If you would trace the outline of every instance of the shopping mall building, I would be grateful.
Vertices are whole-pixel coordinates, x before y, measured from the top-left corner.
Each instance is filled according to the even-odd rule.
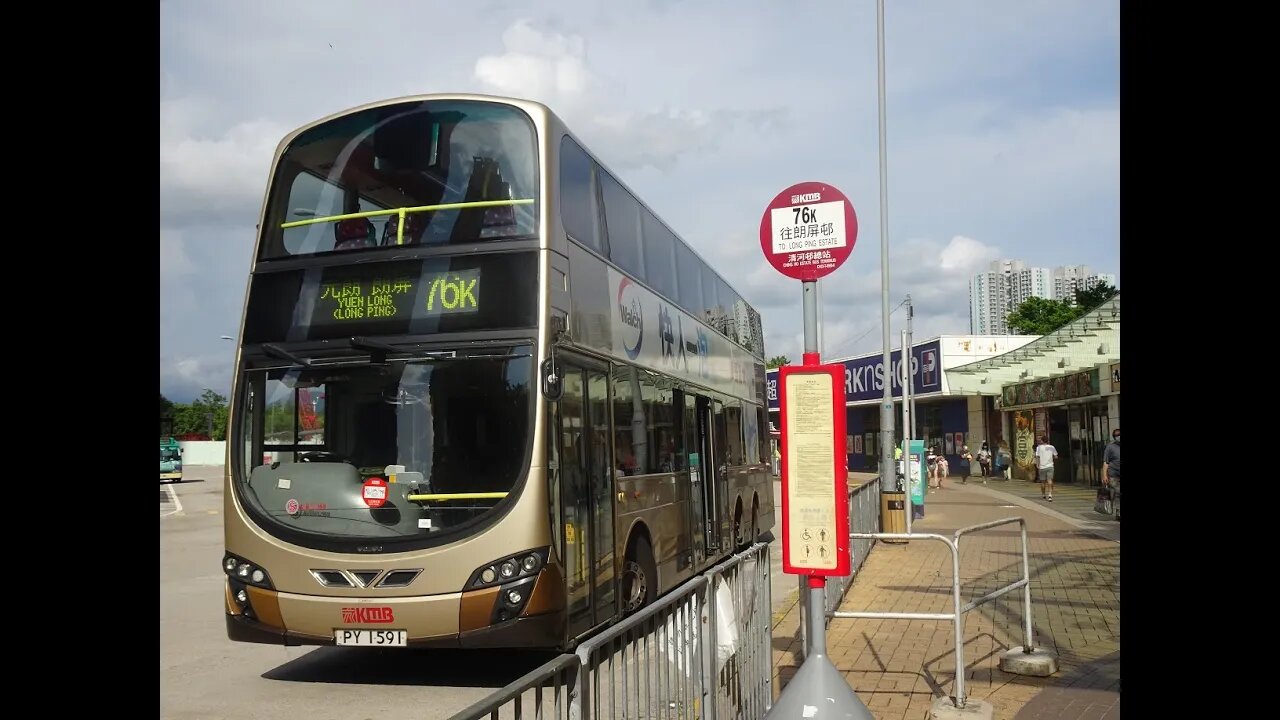
[[[1119,421],[1119,356],[1120,298],[1118,294],[1101,306],[1045,336],[942,335],[911,346],[912,389],[916,413],[913,435],[942,450],[954,472],[965,444],[976,454],[983,441],[1007,441],[1015,458],[1014,477],[1034,477],[1032,449],[1037,438],[1045,434],[1058,450],[1057,480],[1096,485],[1103,447]],[[882,352],[827,362],[845,365],[846,445],[849,471],[873,472],[877,469],[883,378],[892,377],[891,393],[894,400],[895,438],[902,438],[902,368],[900,348],[891,352],[891,373],[884,373]],[[765,374],[770,417],[774,429],[779,428],[776,368]]]

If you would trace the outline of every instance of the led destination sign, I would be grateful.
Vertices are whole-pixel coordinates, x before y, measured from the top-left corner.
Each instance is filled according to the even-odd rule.
[[[322,284],[312,317],[312,325],[318,325],[366,320],[382,320],[415,316],[424,317],[458,313],[473,313],[479,310],[481,268],[427,274],[420,278],[409,277],[360,279]]]
[[[257,273],[252,277],[245,333],[245,343],[288,342],[386,334],[427,334],[537,327],[537,269],[535,253],[512,252],[468,255]]]

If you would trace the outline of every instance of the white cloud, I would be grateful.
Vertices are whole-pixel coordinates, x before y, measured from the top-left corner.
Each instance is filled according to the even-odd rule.
[[[277,146],[289,129],[283,124],[261,119],[240,122],[220,132],[205,135],[196,131],[198,102],[162,100],[160,114],[161,129],[160,148],[161,212],[171,217],[178,215],[212,217],[228,212],[240,213],[242,222],[249,212],[255,221],[267,180],[270,164]]]
[[[942,270],[954,270],[970,274],[982,264],[995,258],[996,249],[985,245],[971,238],[957,235],[943,249],[939,255],[939,265]]]
[[[499,55],[482,56],[475,63],[474,77],[489,89],[499,94],[537,99],[553,107],[574,104],[586,93],[591,83],[591,76],[586,64],[584,40],[581,36],[539,32],[528,19],[521,19],[507,29],[502,36],[505,52]]]
[[[479,57],[475,64],[474,78],[495,94],[532,98],[550,106],[594,149],[607,157],[605,164],[616,171],[649,167],[664,171],[671,170],[682,157],[712,147],[742,119],[738,113],[723,111],[715,113],[666,105],[653,110],[637,110],[599,100],[609,96],[609,91],[588,67],[585,39],[581,35],[539,30],[532,21],[522,18],[507,28],[502,37],[504,53]],[[765,124],[776,122],[776,114],[760,119]]]

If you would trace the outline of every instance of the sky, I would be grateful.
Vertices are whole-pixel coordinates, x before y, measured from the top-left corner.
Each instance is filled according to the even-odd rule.
[[[876,4],[873,0],[552,2],[345,0],[160,0],[160,392],[175,402],[190,402],[206,388],[229,394],[235,347],[221,336],[238,336],[255,233],[274,149],[287,133],[320,117],[373,100],[434,92],[471,92],[521,97],[547,103],[592,151],[762,314],[766,356],[785,355],[798,363],[803,346],[801,286],[766,263],[757,236],[766,205],[784,188],[809,180],[836,186],[854,205],[859,230],[850,259],[821,282],[823,357],[832,359],[879,351],[882,347],[880,182]],[[900,303],[911,294],[914,340],[969,332],[968,279],[993,259],[1015,258],[1037,267],[1080,265],[1119,276],[1119,3],[1068,0],[894,0],[884,2],[890,331],[896,347],[907,316]]]

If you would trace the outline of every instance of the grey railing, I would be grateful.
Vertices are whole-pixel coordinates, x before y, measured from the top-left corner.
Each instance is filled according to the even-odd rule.
[[[531,717],[571,718],[575,720],[665,718],[757,720],[764,717],[772,703],[770,555],[768,543],[757,543],[672,590],[650,606],[580,644],[573,655],[562,655],[460,712],[451,720],[473,720],[481,718],[522,717],[533,693]]]
[[[844,611],[828,612],[828,618],[865,618],[952,621],[954,630],[955,642],[955,692],[953,703],[956,708],[964,708],[966,703],[963,627],[964,614],[1013,590],[1022,588],[1024,605],[1024,648],[1028,652],[1033,650],[1031,597],[1029,581],[1029,560],[1026,521],[1020,517],[1013,517],[970,526],[956,531],[951,537],[925,533],[851,533],[851,538],[890,540],[935,540],[947,545],[952,557],[952,613],[923,613]],[[1020,524],[1022,552],[1021,575],[1019,579],[968,603],[962,603],[961,595],[959,543],[964,535],[1013,523]]]

